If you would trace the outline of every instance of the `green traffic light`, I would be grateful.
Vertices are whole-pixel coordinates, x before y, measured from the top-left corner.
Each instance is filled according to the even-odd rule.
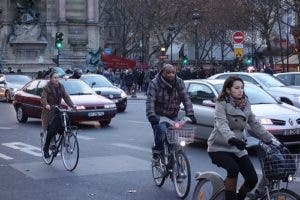
[[[60,49],[61,47],[62,49],[63,45],[61,42],[57,42],[56,44],[56,48]]]

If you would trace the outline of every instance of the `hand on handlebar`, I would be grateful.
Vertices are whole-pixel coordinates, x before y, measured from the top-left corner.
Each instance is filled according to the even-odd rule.
[[[188,116],[191,120],[191,123],[194,124],[198,123],[197,122],[197,121],[194,115],[187,115],[187,118]]]
[[[45,107],[48,111],[49,109],[50,111],[51,107],[50,105],[46,105]]]
[[[230,138],[228,141],[228,145],[229,144],[233,146],[236,146],[239,150],[243,150],[245,149],[247,144],[245,144],[247,143],[243,141],[233,137],[234,138]]]

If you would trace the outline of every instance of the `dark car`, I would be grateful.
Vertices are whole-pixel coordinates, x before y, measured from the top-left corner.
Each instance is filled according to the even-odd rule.
[[[104,97],[98,95],[84,82],[80,80],[76,79],[61,79],[60,81],[64,86],[71,99],[76,106],[77,111],[69,111],[70,119],[72,123],[76,123],[84,121],[99,121],[101,124],[101,126],[107,126],[115,115],[117,111],[115,103],[108,99]],[[41,94],[44,86],[47,84],[48,80],[38,79],[40,80],[34,80],[27,84],[20,90],[15,94],[15,98],[13,104],[16,111],[17,119],[18,121],[23,123],[27,121],[28,118],[41,118],[42,105],[41,102]],[[62,99],[62,105],[66,108],[66,104]]]
[[[31,79],[29,76],[17,74],[0,74],[0,99],[5,99],[7,102],[11,102],[13,100],[15,92],[20,89],[27,83],[32,80]]]
[[[80,79],[87,83],[96,93],[110,99],[111,100],[116,103],[117,108],[119,112],[124,112],[127,106],[127,96],[125,92],[121,89],[113,85],[107,78],[102,75],[96,74],[84,74],[86,75],[82,75]]]

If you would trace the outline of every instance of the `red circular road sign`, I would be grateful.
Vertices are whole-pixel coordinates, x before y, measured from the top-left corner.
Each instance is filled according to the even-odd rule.
[[[236,43],[242,43],[244,40],[244,33],[240,31],[236,31],[235,33],[234,31],[232,38],[233,36],[233,42]]]

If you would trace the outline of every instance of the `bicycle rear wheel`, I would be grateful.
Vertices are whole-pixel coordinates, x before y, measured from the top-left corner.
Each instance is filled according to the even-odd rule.
[[[225,193],[224,188],[220,188],[220,190],[214,194],[214,183],[208,179],[203,178],[199,180],[195,188],[193,195],[193,200],[224,200],[225,198]]]
[[[152,174],[154,182],[157,185],[155,186],[161,187],[164,183],[166,178],[165,174],[166,172],[166,168],[162,161],[161,156],[158,156],[160,157],[156,160],[153,160],[152,158],[151,168],[152,166]]]
[[[183,199],[184,198],[188,195],[190,189],[191,179],[191,175],[190,164],[188,159],[186,155],[183,151],[179,151],[176,155],[176,159],[174,162],[173,166],[172,177],[176,192],[178,197],[179,197]]]
[[[298,195],[294,192],[290,190],[286,189],[281,189],[279,190],[275,190],[270,192],[270,200],[299,200],[300,198],[300,196]],[[267,195],[266,195],[261,199],[265,200],[269,200]]]
[[[53,162],[54,158],[54,153],[52,149],[52,148],[49,148],[49,153],[50,157],[49,158],[45,158],[43,149],[46,139],[47,133],[42,132],[40,133],[41,143],[41,147],[42,157],[45,163],[49,165]],[[51,143],[50,142],[50,147],[53,145],[53,141],[56,142],[54,141],[55,139],[53,136]]]
[[[67,170],[71,171],[75,169],[78,163],[79,157],[79,146],[78,141],[76,136],[73,132],[69,132],[67,133],[66,133],[63,139],[61,146],[61,153],[64,165]]]

